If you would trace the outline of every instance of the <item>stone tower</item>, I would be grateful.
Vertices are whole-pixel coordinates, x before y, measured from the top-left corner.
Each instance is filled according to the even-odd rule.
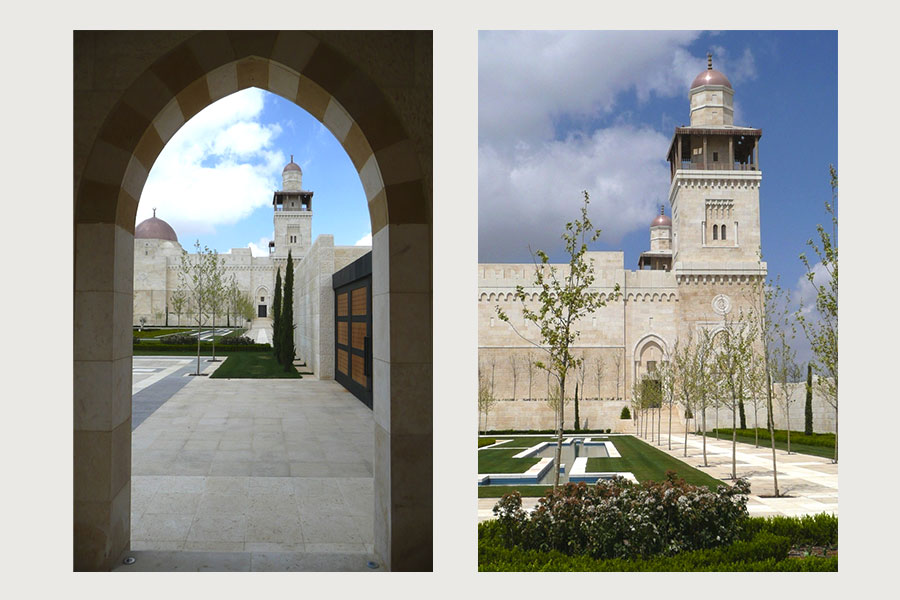
[[[282,190],[275,192],[273,198],[274,220],[274,238],[271,251],[274,257],[284,259],[290,250],[294,261],[304,258],[311,245],[311,229],[312,211],[311,204],[313,192],[302,190],[302,170],[293,160],[291,155],[291,160],[283,170]]]
[[[673,226],[673,266],[680,275],[713,273],[720,271],[719,266],[728,263],[728,272],[758,271],[758,252],[760,247],[759,192],[761,177],[759,166],[759,141],[762,134],[761,129],[733,126],[733,104],[734,90],[725,75],[713,69],[710,55],[707,69],[696,77],[690,89],[691,126],[677,127],[668,152],[671,175],[669,197]]]

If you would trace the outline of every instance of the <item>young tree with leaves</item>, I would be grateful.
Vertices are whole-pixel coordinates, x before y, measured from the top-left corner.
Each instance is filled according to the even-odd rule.
[[[775,382],[780,385],[779,392],[776,396],[784,412],[787,432],[787,453],[791,455],[790,444],[791,423],[790,418],[791,407],[795,401],[792,393],[791,384],[800,379],[801,373],[800,367],[796,362],[796,353],[792,343],[795,337],[795,328],[786,301],[776,316],[777,325],[773,330],[773,337],[770,355],[770,371]]]
[[[684,409],[685,421],[684,442],[683,455],[687,458],[689,420],[693,415],[692,404],[694,396],[693,389],[694,384],[693,363],[692,354],[694,350],[690,334],[685,343],[676,340],[673,353],[674,371],[674,384],[679,390],[679,398]]]
[[[487,433],[488,414],[495,401],[492,391],[485,375],[483,366],[479,362],[478,377],[478,401],[479,415],[484,415],[484,421],[483,433]]]
[[[807,363],[807,378],[805,392],[806,392],[805,411],[805,422],[804,433],[809,436],[813,435],[814,430],[813,425],[813,414],[812,401],[813,397],[812,378],[812,367],[811,363]]]
[[[216,358],[215,352],[216,334],[216,316],[221,311],[225,304],[226,298],[226,291],[224,279],[224,258],[219,257],[218,253],[214,250],[209,258],[211,262],[210,268],[208,306],[212,319],[212,358],[207,362],[219,362]]]
[[[670,360],[663,361],[658,369],[658,374],[661,387],[662,397],[663,404],[668,406],[668,449],[671,450],[672,427],[673,410],[676,400],[677,393],[675,365],[671,357]],[[678,352],[677,339],[673,347],[672,358]]]
[[[529,401],[533,399],[532,392],[533,379],[534,367],[535,369],[534,360],[534,355],[532,351],[528,351],[526,355],[526,361],[528,377],[528,399]]]
[[[817,376],[816,384],[825,400],[834,409],[835,421],[835,433],[834,462],[838,463],[838,263],[837,224],[838,176],[834,167],[830,166],[832,201],[824,205],[831,221],[831,230],[830,234],[821,224],[817,226],[819,241],[808,240],[807,244],[813,251],[818,259],[817,265],[811,265],[805,253],[800,255],[800,259],[807,271],[807,279],[817,294],[814,306],[816,313],[815,317],[806,314],[802,305],[796,316],[808,340],[816,359],[812,366]]]
[[[282,305],[280,335],[280,350],[285,371],[290,372],[293,368],[293,362],[295,353],[294,338],[294,330],[295,326],[293,316],[293,290],[294,272],[291,251],[289,250],[286,266],[286,271],[284,281],[284,291],[282,297]]]
[[[597,400],[600,401],[602,397],[602,384],[605,371],[605,363],[601,354],[598,352],[595,356],[593,365],[594,369],[593,369],[595,377],[597,389]]]
[[[273,352],[278,362],[283,363],[280,352],[281,338],[281,334],[282,290],[282,280],[279,266],[276,273],[275,287],[273,299]]]
[[[613,362],[615,371],[616,387],[616,400],[620,400],[620,392],[622,376],[622,364],[624,360],[623,356],[624,354],[624,348],[622,348],[622,352],[615,351],[613,358]]]
[[[725,328],[716,337],[715,353],[716,371],[725,402],[732,414],[732,480],[736,480],[736,438],[739,403],[742,399],[746,385],[745,376],[747,372],[745,367],[752,359],[753,345],[756,341],[756,329],[750,324],[749,316],[740,310],[735,316],[725,316]]]
[[[193,255],[182,249],[181,266],[179,273],[180,287],[185,293],[195,311],[195,319],[197,326],[197,369],[195,375],[200,375],[200,356],[202,328],[209,310],[210,284],[216,265],[217,254],[205,246],[201,247],[198,239],[193,246],[197,252]]]
[[[519,368],[517,356],[513,353],[510,353],[509,359],[513,384],[512,400],[515,401],[517,396],[517,383]]]
[[[180,286],[172,292],[170,299],[170,305],[178,320],[178,326],[180,326],[180,317],[187,307],[188,301],[187,295],[184,289],[183,290]]]
[[[515,297],[522,305],[524,319],[538,327],[540,333],[540,342],[529,340],[513,326],[514,331],[546,355],[546,361],[537,362],[538,366],[552,373],[556,380],[560,398],[557,415],[557,446],[554,459],[554,489],[558,486],[563,434],[563,408],[566,395],[566,379],[571,369],[577,366],[578,359],[570,351],[580,334],[577,325],[579,320],[604,306],[608,300],[601,300],[599,290],[592,289],[595,277],[593,262],[586,260],[587,243],[596,241],[600,232],[594,229],[588,217],[589,195],[585,190],[581,218],[567,223],[562,237],[569,260],[568,270],[561,275],[557,268],[550,265],[549,256],[539,249],[536,254],[540,261],[540,265],[536,264],[534,285],[539,291],[539,306],[533,309],[526,302],[528,297],[523,286],[517,285]],[[498,305],[496,309],[500,319],[512,325],[507,314]],[[619,288],[618,283],[609,299],[618,298]]]

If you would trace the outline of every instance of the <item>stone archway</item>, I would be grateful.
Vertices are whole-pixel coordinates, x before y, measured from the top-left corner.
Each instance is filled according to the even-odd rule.
[[[131,330],[134,220],[143,184],[160,150],[183,123],[212,102],[241,89],[257,86],[293,101],[321,121],[340,141],[357,169],[366,194],[373,233],[374,420],[375,552],[391,570],[430,570],[432,566],[432,295],[431,32],[215,32],[75,32],[74,374],[74,557],[77,570],[106,569],[128,548],[130,524],[131,422]]]

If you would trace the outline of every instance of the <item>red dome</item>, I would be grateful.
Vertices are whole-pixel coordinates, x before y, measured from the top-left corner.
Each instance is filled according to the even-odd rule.
[[[710,68],[699,73],[691,85],[691,89],[705,85],[721,85],[731,89],[733,89],[731,83],[724,74],[719,71]]]
[[[174,242],[178,241],[176,234],[172,227],[163,220],[159,219],[154,216],[140,223],[135,229],[135,239],[155,239],[166,240]]]
[[[664,226],[671,227],[672,223],[670,217],[663,214],[659,214],[654,220],[651,224],[651,227]]]
[[[289,171],[298,171],[302,173],[302,171],[300,167],[291,159],[291,163],[290,161],[285,167],[284,166],[283,173],[285,173]]]

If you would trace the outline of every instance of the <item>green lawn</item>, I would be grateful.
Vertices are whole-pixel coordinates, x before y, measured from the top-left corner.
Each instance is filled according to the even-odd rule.
[[[546,494],[546,492],[552,489],[552,485],[512,485],[508,486],[478,486],[478,498],[498,498],[514,491],[519,491],[523,497],[540,497]]]
[[[209,378],[244,378],[257,379],[280,378],[298,378],[302,377],[292,365],[290,372],[286,372],[283,367],[275,359],[273,354],[268,352],[236,352],[229,355],[227,359]]]
[[[632,472],[639,481],[651,480],[656,481],[664,481],[666,471],[671,470],[676,472],[679,477],[694,485],[706,485],[712,489],[725,483],[706,474],[632,436],[614,436],[609,438],[615,445],[622,458],[588,458],[586,472]],[[534,457],[528,466],[521,467],[517,464],[528,459],[510,459],[524,447],[530,447],[541,441],[553,439],[541,437],[542,438],[518,438],[495,449],[479,450],[479,474],[523,472],[538,461]],[[478,486],[478,498],[500,497],[517,489],[524,497],[541,497],[553,486],[536,485]],[[486,457],[487,453],[505,453]],[[600,438],[599,434],[585,437]],[[517,444],[516,448],[507,448],[513,444]],[[497,470],[484,470],[488,468]]]
[[[540,460],[540,457],[532,457],[516,459],[512,457],[522,451],[520,448],[498,448],[496,449],[483,449],[478,452],[478,474],[485,474],[514,473],[523,473]]]
[[[588,473],[597,472],[620,471],[633,473],[639,482],[648,481],[664,481],[666,471],[672,470],[676,472],[680,478],[691,484],[698,485],[705,485],[714,490],[716,486],[725,484],[720,480],[716,479],[697,469],[632,436],[615,437],[613,441],[622,458],[588,458],[586,470]]]
[[[181,328],[177,329],[159,329],[139,331],[140,330],[133,330],[133,337],[142,339],[142,340],[181,333],[187,333],[195,330],[187,328]]]
[[[812,438],[819,442],[815,445],[798,442],[794,435],[796,433],[799,439],[806,438],[801,432],[791,432],[791,452],[827,458],[834,458],[834,434],[814,434]],[[743,430],[739,429],[736,438],[737,442],[755,445],[756,439],[752,429]],[[787,451],[787,444],[786,439],[780,439],[787,434],[782,430],[776,430],[775,448],[779,450]],[[767,430],[760,430],[759,441],[760,447],[772,448]],[[731,430],[719,429],[719,440],[731,441]],[[708,431],[706,436],[715,438],[715,431]]]

